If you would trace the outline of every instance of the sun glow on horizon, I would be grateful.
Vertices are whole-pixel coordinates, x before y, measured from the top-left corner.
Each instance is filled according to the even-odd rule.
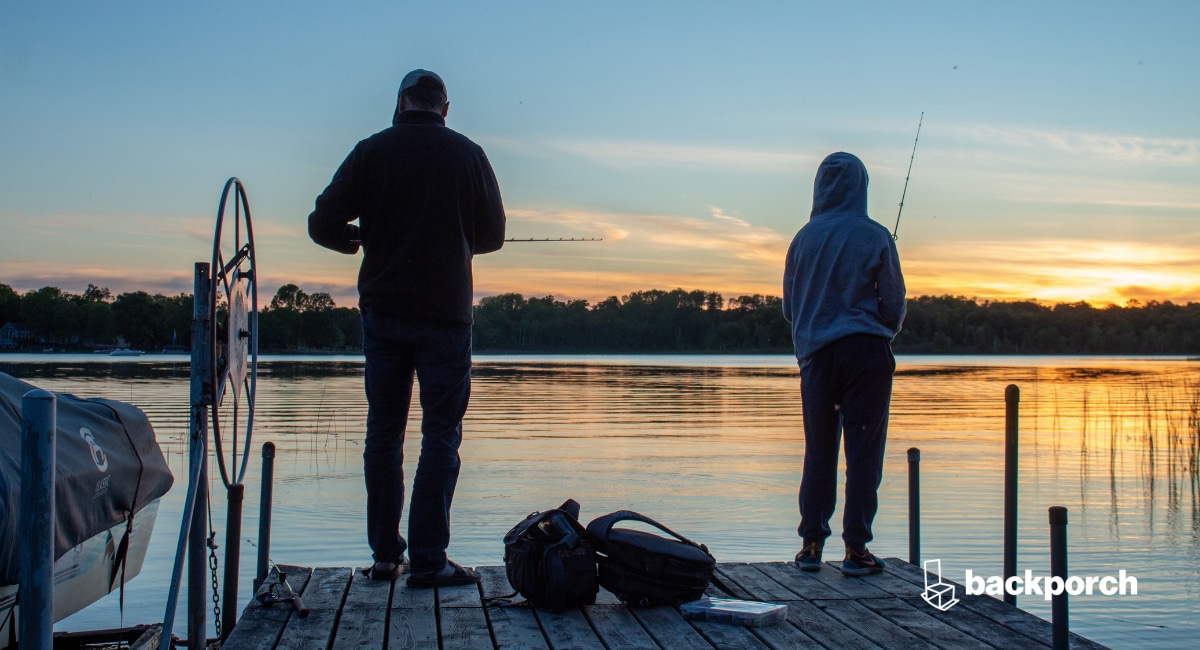
[[[783,260],[791,235],[753,224],[716,206],[707,206],[708,213],[686,216],[510,209],[510,234],[517,237],[550,227],[565,237],[603,237],[603,242],[507,243],[501,251],[475,258],[475,299],[505,293],[596,303],[612,296],[622,297],[636,291],[685,289],[718,292],[727,299],[745,295],[780,296]],[[1153,243],[1052,239],[1037,241],[991,241],[937,242],[900,246],[909,297],[951,295],[991,301],[1033,301],[1045,304],[1087,302],[1097,306],[1156,301],[1177,303],[1200,302],[1200,261],[1188,241]],[[191,292],[190,266],[175,272],[147,274],[125,266],[80,259],[79,263],[9,259],[0,261],[0,281],[23,293],[49,285],[80,294],[88,283],[111,288],[114,294],[137,290],[172,295]],[[273,250],[261,274],[260,304],[267,303],[278,287],[291,282],[308,292],[328,292],[339,306],[357,305],[356,276],[359,258],[324,252],[294,232],[268,226],[258,236],[259,245],[269,251],[281,245],[311,247],[302,255],[282,255]],[[184,238],[196,237],[190,228]]]

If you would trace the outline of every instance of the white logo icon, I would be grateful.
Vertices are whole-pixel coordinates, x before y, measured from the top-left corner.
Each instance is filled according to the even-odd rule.
[[[941,573],[941,559],[923,561],[925,588],[921,595],[924,600],[932,606],[942,611],[947,611],[959,602],[955,595],[955,589],[954,585],[942,582]],[[931,584],[931,572],[935,580]]]
[[[86,427],[82,427],[79,431],[80,436],[89,446],[92,458],[98,469],[102,472],[106,471],[108,466],[108,462],[106,454],[96,441],[93,432]]]

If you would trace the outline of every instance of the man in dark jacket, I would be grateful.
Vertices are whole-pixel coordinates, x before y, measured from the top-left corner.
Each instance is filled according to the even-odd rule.
[[[867,215],[867,171],[859,158],[847,153],[833,153],[820,164],[815,181],[811,217],[794,238],[785,260],[783,311],[791,326],[795,351],[801,372],[801,391],[805,437],[805,459],[799,497],[803,546],[795,561],[803,571],[820,570],[823,542],[832,534],[828,523],[835,509],[839,447],[844,433],[847,467],[842,538],[847,550],[840,571],[855,577],[881,571],[884,564],[867,550],[881,479],[894,365],[890,342],[900,330],[905,313],[905,288],[894,241],[886,229]]]
[[[473,308],[472,256],[501,249],[506,222],[496,177],[481,147],[444,125],[449,106],[445,85],[438,75],[418,68],[403,78],[392,126],[358,143],[318,199],[308,222],[310,238],[322,246],[348,255],[364,250],[358,280],[364,339],[366,394],[369,406],[364,454],[368,539],[376,563],[368,570],[373,579],[397,579],[411,556],[408,586],[431,587],[479,582],[478,574],[447,559],[450,535],[449,512],[460,468],[461,423],[469,402]],[[409,412],[414,371],[419,382],[422,413],[422,443],[411,498],[408,539],[398,533],[404,503],[403,442]]]

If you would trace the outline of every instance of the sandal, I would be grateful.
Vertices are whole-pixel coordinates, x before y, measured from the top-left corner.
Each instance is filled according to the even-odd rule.
[[[407,586],[413,588],[428,588],[475,584],[480,582],[480,575],[472,569],[463,567],[448,559],[445,567],[441,570],[410,574],[407,580]]]
[[[388,562],[377,562],[372,566],[360,569],[364,575],[373,580],[386,581],[393,581],[399,578],[403,573],[408,564],[407,559],[402,555],[398,563]]]

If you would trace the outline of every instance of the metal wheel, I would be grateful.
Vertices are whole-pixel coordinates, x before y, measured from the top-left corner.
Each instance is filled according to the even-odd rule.
[[[243,184],[235,177],[228,180],[222,193],[218,210],[212,258],[209,312],[212,318],[211,362],[213,399],[211,417],[216,456],[222,480],[226,487],[242,483],[246,471],[252,435],[258,358],[258,298],[254,242],[250,209]],[[223,231],[227,202],[232,198],[234,210],[232,233]],[[236,475],[231,476],[230,470],[237,468]],[[239,450],[239,432],[243,438]],[[241,455],[240,468],[238,464],[239,451]],[[227,450],[231,461],[226,462]]]

